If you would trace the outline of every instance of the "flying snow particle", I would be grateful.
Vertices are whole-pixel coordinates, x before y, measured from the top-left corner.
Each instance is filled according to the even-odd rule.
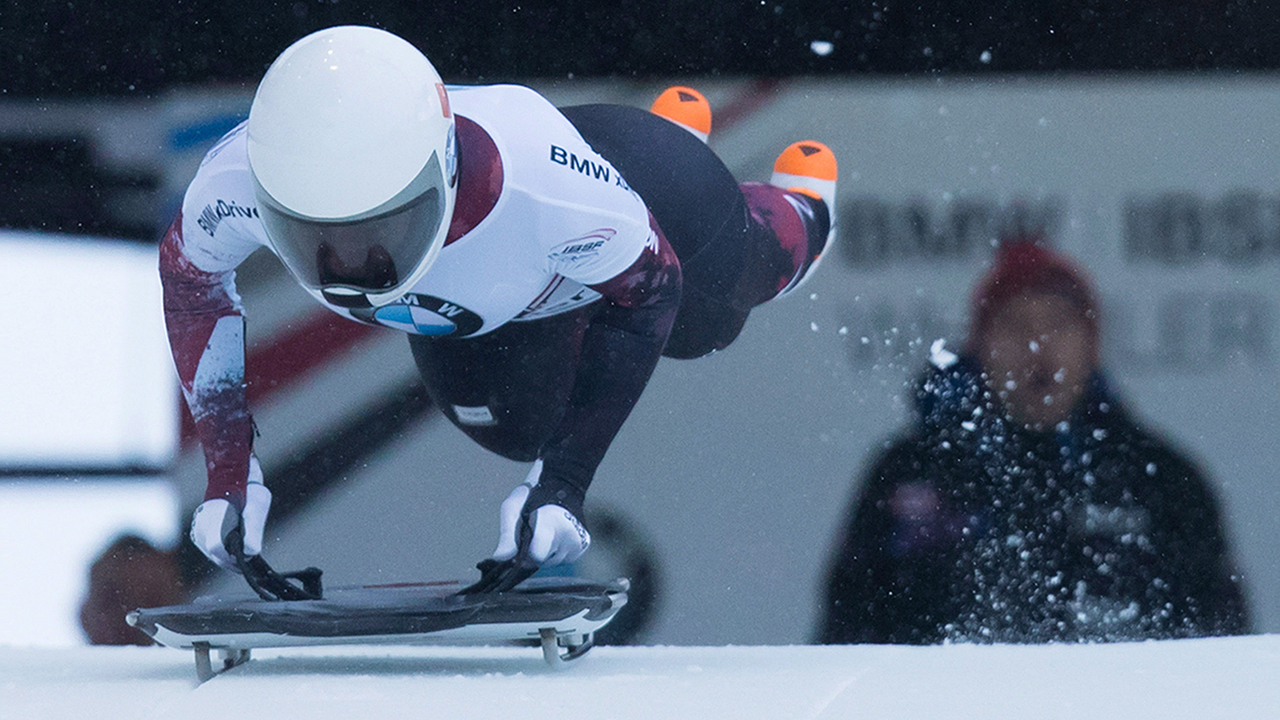
[[[819,328],[816,322],[812,322],[811,321],[810,326],[811,331],[816,332],[820,329]]]
[[[1153,462],[1149,462],[1145,468],[1146,474],[1149,476],[1154,476],[1157,472],[1157,465]]]
[[[945,339],[939,338],[934,341],[931,345],[930,352],[930,359],[936,367],[943,369],[949,368],[957,362],[959,358],[956,355],[945,348]]]
[[[825,40],[813,40],[809,46],[811,51],[817,55],[825,57],[833,52],[834,48],[834,44]]]
[[[988,50],[984,50],[979,57],[980,62],[984,64],[990,64],[992,57],[992,53]]]

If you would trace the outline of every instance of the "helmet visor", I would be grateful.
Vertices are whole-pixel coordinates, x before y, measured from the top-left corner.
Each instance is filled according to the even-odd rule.
[[[365,293],[384,293],[397,288],[429,254],[434,243],[442,242],[444,217],[446,180],[437,154],[433,154],[421,172],[404,190],[379,207],[352,217],[328,219],[306,217],[290,211],[281,205],[254,180],[261,217],[270,243],[283,262],[303,285],[316,290],[340,288]]]

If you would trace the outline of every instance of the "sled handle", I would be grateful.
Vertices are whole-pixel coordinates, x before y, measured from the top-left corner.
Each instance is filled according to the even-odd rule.
[[[259,555],[236,560],[246,580],[259,596],[265,600],[318,600],[322,598],[321,569],[314,567],[308,567],[302,570],[279,574]]]
[[[308,567],[302,570],[278,574],[260,555],[246,556],[243,547],[243,526],[237,526],[228,533],[224,542],[227,549],[234,555],[237,566],[249,585],[262,599],[272,601],[317,600],[322,598],[321,569],[314,567]]]

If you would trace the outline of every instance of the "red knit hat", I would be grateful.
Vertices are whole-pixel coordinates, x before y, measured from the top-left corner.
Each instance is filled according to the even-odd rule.
[[[1039,235],[1021,235],[1003,239],[994,266],[975,288],[972,299],[970,343],[982,336],[991,320],[1005,302],[1027,291],[1047,292],[1057,294],[1071,301],[1079,310],[1094,336],[1098,335],[1098,305],[1095,292],[1087,274],[1070,259],[1043,246]]]

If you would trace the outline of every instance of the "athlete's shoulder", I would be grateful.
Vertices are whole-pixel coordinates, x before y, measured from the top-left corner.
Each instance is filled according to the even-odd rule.
[[[447,85],[446,87],[452,110],[460,113],[463,107],[508,105],[515,103],[554,107],[548,100],[535,90],[527,86],[516,84],[496,84],[494,85]]]
[[[248,169],[247,140],[247,120],[241,122],[220,138],[205,154],[200,163],[200,169],[230,167]]]
[[[192,180],[187,187],[185,205],[231,195],[238,200],[247,200],[242,197],[245,188],[251,188],[246,136],[246,123],[242,122],[217,141],[205,154]],[[192,208],[184,206],[184,211],[189,212]]]
[[[569,165],[571,158],[584,168],[589,164],[602,172],[606,166],[605,161],[594,153],[567,118],[549,101],[532,89],[518,85],[469,86],[458,92],[449,91],[455,115],[474,122],[492,139],[502,160],[504,175],[504,188],[542,198],[559,198],[567,202],[580,197],[585,180],[575,174],[557,173],[558,165]]]
[[[573,129],[571,124],[550,101],[533,89],[519,84],[481,86],[450,86],[448,90],[451,108],[455,114],[473,120],[488,131],[504,135],[519,136],[549,132],[559,134]]]
[[[245,123],[241,123],[216,142],[205,155],[183,198],[182,209],[183,251],[197,266],[206,271],[231,269],[256,248],[266,244],[254,194],[248,159]]]

